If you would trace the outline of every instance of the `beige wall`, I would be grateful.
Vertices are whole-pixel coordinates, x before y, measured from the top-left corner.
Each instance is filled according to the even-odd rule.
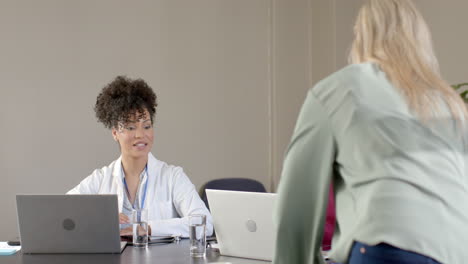
[[[274,2],[272,22],[273,26],[273,52],[272,85],[273,89],[272,98],[272,145],[270,154],[272,159],[271,190],[275,190],[279,181],[284,153],[285,149],[289,142],[299,109],[304,99],[307,90],[311,85],[311,72],[310,58],[311,54],[310,39],[311,33],[310,20],[312,9],[311,2],[306,0],[279,0]]]
[[[364,0],[334,0],[335,4],[335,11],[336,25],[335,32],[336,36],[335,63],[335,68],[340,69],[348,64],[348,54],[351,44],[353,37],[353,28],[356,16],[360,7]]]
[[[0,9],[0,29],[2,33],[0,69],[0,115],[2,146],[0,150],[0,206],[2,210],[2,224],[0,228],[0,240],[14,237],[17,233],[16,224],[15,195],[19,193],[64,193],[97,168],[107,165],[119,155],[118,147],[113,141],[109,132],[96,122],[92,108],[99,90],[118,74],[144,78],[154,89],[159,100],[155,126],[155,141],[153,152],[160,159],[183,167],[198,189],[209,179],[233,177],[245,177],[257,179],[270,190],[275,190],[279,177],[284,149],[288,142],[300,107],[313,78],[326,73],[315,61],[322,61],[330,67],[329,57],[313,51],[309,43],[327,48],[331,52],[326,39],[311,39],[312,31],[329,37],[329,30],[311,26],[312,13],[321,14],[315,7],[319,5],[333,13],[326,0],[319,2],[307,0],[214,0],[102,1],[22,0],[5,0]],[[327,24],[330,18],[316,17]]]
[[[468,10],[468,1],[462,0],[441,1],[439,0],[414,0],[429,26],[432,33],[436,54],[439,60],[442,74],[450,83],[458,83],[468,81],[468,34],[466,34],[466,28],[468,24],[466,17],[466,10]],[[338,69],[347,64],[347,55],[352,39],[352,27],[359,8],[365,0],[332,0],[335,2],[336,22],[336,68]]]
[[[2,213],[0,241],[16,236],[15,195],[19,193],[64,193],[97,168],[107,165],[119,155],[118,146],[113,142],[110,132],[97,123],[92,109],[97,95],[101,88],[118,74],[144,78],[154,89],[159,100],[155,126],[155,141],[153,152],[160,159],[183,167],[197,188],[210,179],[230,177],[244,177],[255,178],[269,187],[270,119],[269,113],[271,86],[271,1],[267,0],[219,0],[101,1],[65,1],[61,0],[27,1],[2,1],[0,9],[0,81],[0,117],[2,145],[0,149],[0,206]]]
[[[298,113],[308,91],[315,83],[335,70],[335,32],[334,1],[324,0],[280,0],[275,7],[274,27],[273,80],[273,97],[272,150],[271,154],[272,158],[271,190],[276,190],[280,180],[283,158],[292,134]]]
[[[468,10],[468,1],[462,0],[441,1],[439,0],[415,0],[419,8],[426,20],[432,32],[435,49],[440,65],[443,76],[451,83],[468,82],[468,32],[467,34],[468,21],[466,17],[466,10]]]

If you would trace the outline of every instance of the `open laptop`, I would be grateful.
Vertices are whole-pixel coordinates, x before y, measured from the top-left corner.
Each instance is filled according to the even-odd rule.
[[[272,213],[276,198],[276,194],[270,193],[262,193],[233,191],[215,190],[207,189],[206,192],[213,220],[220,252],[223,255],[272,261],[274,254],[274,249],[276,237],[276,231],[273,225]]]
[[[20,239],[23,253],[121,253],[127,242],[120,242],[120,236],[117,195],[16,195]]]

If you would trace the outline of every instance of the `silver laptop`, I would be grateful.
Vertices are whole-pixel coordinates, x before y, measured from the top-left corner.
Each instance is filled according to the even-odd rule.
[[[117,195],[16,195],[20,239],[23,253],[121,253],[125,246],[126,242],[120,242],[120,236]]]
[[[273,210],[276,199],[276,194],[270,193],[243,192],[235,191],[212,190],[208,189],[206,192],[214,224],[217,240],[219,245],[220,253],[223,255],[271,261],[273,259],[276,236],[276,231],[273,225]]]

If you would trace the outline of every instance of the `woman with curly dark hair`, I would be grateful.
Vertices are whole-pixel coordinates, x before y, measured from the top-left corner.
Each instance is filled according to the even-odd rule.
[[[211,216],[205,205],[200,198],[195,188],[181,167],[174,166],[158,160],[150,153],[153,142],[153,124],[157,105],[155,92],[141,79],[133,80],[123,76],[119,76],[103,88],[96,101],[95,110],[98,121],[103,123],[106,128],[111,129],[114,140],[119,144],[121,156],[109,165],[95,171],[74,188],[67,193],[72,194],[118,194],[120,221],[122,225],[121,235],[131,235],[132,231],[130,226],[126,225],[129,221],[128,217],[134,209],[148,209],[149,229],[152,235],[161,234],[180,235],[184,237],[189,237],[188,216],[192,214],[203,214],[207,216],[207,235],[211,235],[213,230]]]

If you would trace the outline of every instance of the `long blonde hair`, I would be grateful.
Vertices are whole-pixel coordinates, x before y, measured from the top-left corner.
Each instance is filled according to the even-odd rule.
[[[454,117],[459,120],[465,120],[468,115],[466,106],[458,94],[441,78],[438,62],[433,50],[431,35],[427,25],[422,16],[410,0],[369,0],[360,9],[354,29],[355,36],[349,58],[350,63],[376,62],[386,74],[392,84],[399,88],[406,97],[409,107],[426,121],[432,117],[440,110],[440,96],[445,101]]]

